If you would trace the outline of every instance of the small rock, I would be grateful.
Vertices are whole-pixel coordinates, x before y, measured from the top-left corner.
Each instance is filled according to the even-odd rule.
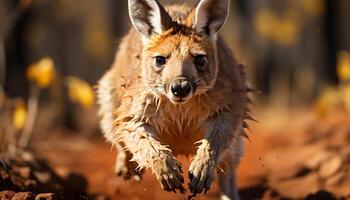
[[[35,198],[35,200],[53,200],[57,199],[53,193],[41,193],[43,194],[38,194]]]
[[[35,171],[34,174],[36,178],[41,182],[39,183],[47,183],[51,180],[51,176],[49,172],[45,172]]]
[[[12,198],[12,200],[34,200],[34,195],[30,192],[19,192],[15,194]]]
[[[32,154],[28,152],[22,152],[22,154],[21,155],[23,160],[27,162],[31,162],[35,161],[33,154]]]
[[[320,168],[319,173],[322,178],[327,178],[331,176],[337,172],[341,167],[342,163],[342,159],[338,156],[333,156],[331,159],[326,162],[324,162],[322,166]]]
[[[29,167],[14,167],[12,168],[15,172],[19,173],[20,176],[24,178],[29,178],[30,174],[31,171]]]
[[[10,191],[6,190],[8,191],[1,191],[0,194],[0,199],[3,200],[11,200],[12,198],[15,194],[15,192],[14,191]]]
[[[311,158],[306,159],[304,165],[305,163],[305,166],[311,169],[317,169],[326,161],[331,157],[331,154],[327,152],[322,150],[322,151],[311,156],[309,157]]]

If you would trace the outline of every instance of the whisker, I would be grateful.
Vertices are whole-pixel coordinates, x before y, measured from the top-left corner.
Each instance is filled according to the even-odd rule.
[[[140,94],[140,93],[147,92],[147,91],[150,92],[159,92],[155,89],[160,89],[164,86],[161,85],[157,85],[159,86],[151,87],[144,87],[134,88],[135,90],[138,89],[143,89],[139,91],[134,92],[136,93],[128,94],[129,95],[122,98],[124,98]]]
[[[151,89],[156,88],[160,88],[164,86],[162,85],[150,85],[152,86],[147,86],[133,87],[127,87],[124,89],[130,90],[141,89],[150,88]]]
[[[206,74],[194,81],[194,83],[196,83],[202,80],[206,77],[210,75],[210,73],[208,73]]]
[[[157,80],[146,78],[145,77],[140,79],[143,81],[147,81],[151,83],[153,83],[158,81],[160,80]],[[158,83],[164,83],[162,84],[166,83],[161,81]]]
[[[195,87],[200,88],[212,88],[216,86],[214,85],[198,85]]]
[[[149,79],[145,77],[137,76],[133,77],[122,77],[122,79],[128,81],[126,80],[131,80],[140,79],[141,81],[141,83],[156,83],[155,80]],[[166,84],[163,82],[159,82],[157,83]]]
[[[146,88],[146,89],[139,91],[138,91],[135,93],[129,94],[126,96],[122,97],[122,99],[128,98],[136,95],[140,95],[141,93],[145,92],[149,91],[147,92],[152,92],[154,88]]]
[[[141,83],[160,83],[164,84],[164,82],[161,82],[153,80],[142,80]]]

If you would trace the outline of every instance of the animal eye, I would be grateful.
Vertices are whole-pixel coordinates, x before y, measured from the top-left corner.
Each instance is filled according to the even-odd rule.
[[[193,62],[199,70],[203,70],[204,65],[205,67],[206,61],[206,56],[204,55],[197,55],[196,57],[195,55]]]
[[[155,59],[155,65],[160,68],[163,67],[164,64],[165,66],[166,62],[166,58],[163,56],[157,56],[153,59]]]

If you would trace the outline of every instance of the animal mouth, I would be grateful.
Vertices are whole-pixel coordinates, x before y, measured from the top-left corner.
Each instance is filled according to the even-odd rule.
[[[182,104],[186,103],[189,99],[191,99],[194,93],[195,89],[195,85],[185,77],[179,77],[176,79],[170,84],[169,89],[167,93],[167,96],[172,103],[177,104]]]
[[[177,103],[183,103],[187,101],[183,99],[178,99],[180,100],[173,100]]]
[[[168,94],[167,96],[171,103],[172,102],[174,104],[184,104],[190,100],[192,96],[193,95],[190,95],[185,98],[180,98],[175,96],[171,94]]]

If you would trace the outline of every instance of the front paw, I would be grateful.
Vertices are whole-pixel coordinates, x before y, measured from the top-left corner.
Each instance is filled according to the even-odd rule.
[[[214,171],[215,167],[215,163],[210,159],[204,159],[196,157],[191,164],[189,170],[189,177],[190,181],[189,186],[190,191],[193,195],[191,196],[196,196],[196,194],[204,192],[205,193],[210,189],[211,181],[212,183],[212,178]]]
[[[138,169],[138,164],[134,161],[130,161],[131,157],[130,155],[125,152],[119,152],[117,156],[117,160],[115,166],[115,171],[116,175],[121,177],[125,180],[129,180],[129,179],[133,178],[137,181],[139,181],[142,179],[142,175],[144,172],[144,170],[140,169]]]
[[[171,191],[176,193],[176,190],[178,190],[182,193],[186,192],[185,191],[184,186],[183,188],[184,179],[182,175],[182,168],[180,163],[173,157],[168,157],[164,159],[155,160],[153,165],[152,170],[160,184],[163,190],[170,192],[172,192]]]

